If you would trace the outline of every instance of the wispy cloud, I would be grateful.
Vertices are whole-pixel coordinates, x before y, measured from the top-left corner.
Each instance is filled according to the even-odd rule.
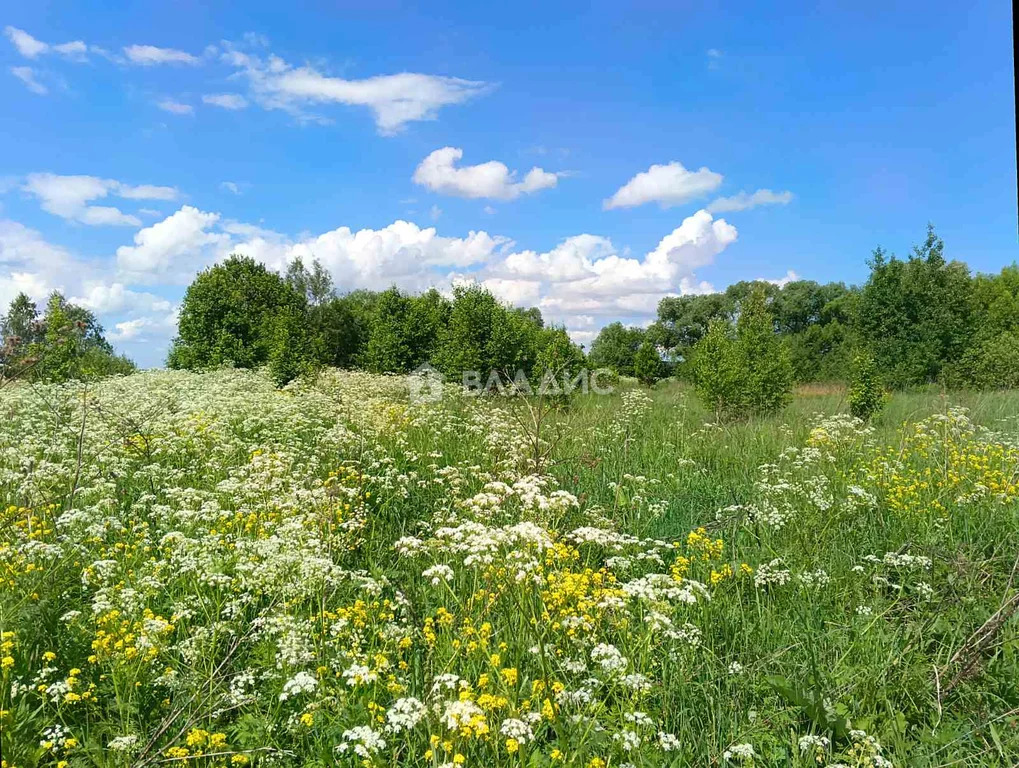
[[[163,48],[150,45],[139,45],[138,44],[123,47],[124,54],[130,63],[142,66],[152,66],[172,64],[198,65],[201,61],[198,57],[186,52],[171,48]]]
[[[233,93],[223,93],[219,94],[206,94],[202,96],[203,103],[229,110],[240,110],[248,107],[248,101],[242,95]]]
[[[157,102],[156,106],[160,109],[169,113],[179,115],[190,115],[194,113],[194,107],[188,104],[180,102],[171,98],[164,98]]]
[[[720,197],[710,203],[707,208],[711,213],[741,211],[754,208],[763,205],[785,205],[792,201],[794,195],[789,191],[775,192],[769,189],[761,189],[751,194],[742,191],[735,195],[727,197]]]
[[[48,92],[48,88],[36,79],[36,75],[33,69],[27,66],[10,67],[10,72],[17,78],[32,92],[41,95],[46,95]]]
[[[398,134],[409,122],[434,119],[441,108],[463,103],[490,90],[491,86],[483,82],[459,78],[407,72],[352,80],[325,75],[311,66],[294,67],[273,54],[266,59],[230,48],[223,55],[223,60],[243,73],[248,80],[252,98],[263,108],[285,110],[300,119],[323,121],[323,117],[305,110],[308,105],[329,103],[368,107],[373,112],[379,132],[385,135]]]

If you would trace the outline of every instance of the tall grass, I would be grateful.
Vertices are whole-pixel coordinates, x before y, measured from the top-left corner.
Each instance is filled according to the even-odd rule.
[[[403,379],[333,372],[278,392],[257,372],[143,373],[90,386],[16,386],[0,393],[0,747],[4,766],[216,765],[605,766],[714,765],[1013,765],[1019,750],[1019,665],[1016,655],[1019,560],[1019,395],[917,392],[895,395],[874,426],[851,420],[838,388],[806,390],[779,416],[744,423],[716,425],[682,384],[578,398],[564,411],[545,411],[542,403],[448,395],[441,403],[411,404]]]

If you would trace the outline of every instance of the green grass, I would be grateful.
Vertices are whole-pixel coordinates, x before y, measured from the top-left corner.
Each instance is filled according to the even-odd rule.
[[[439,404],[409,404],[403,379],[332,373],[277,393],[261,374],[225,370],[213,374],[143,373],[90,386],[18,386],[0,391],[0,661],[0,745],[5,767],[187,764],[484,766],[835,765],[1013,765],[1019,750],[1019,662],[1016,658],[1019,550],[1019,393],[897,393],[870,429],[847,419],[842,391],[820,387],[800,392],[781,415],[718,425],[681,383],[576,399],[565,412],[546,412],[535,402],[449,397]]]

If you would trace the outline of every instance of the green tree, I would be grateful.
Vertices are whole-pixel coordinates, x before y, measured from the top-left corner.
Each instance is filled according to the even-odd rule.
[[[851,415],[866,421],[871,419],[883,408],[886,398],[886,394],[882,385],[880,376],[873,356],[864,352],[855,356],[853,363],[848,399]]]
[[[633,366],[634,374],[640,382],[646,386],[650,386],[662,378],[663,363],[659,351],[649,340],[645,340],[635,354]]]
[[[784,341],[776,335],[765,291],[758,289],[751,291],[741,302],[735,327],[730,322],[719,319],[712,322],[707,333],[693,349],[693,372],[698,395],[719,417],[744,418],[752,414],[773,412],[786,404],[791,396],[793,372],[788,350]]]
[[[741,304],[736,326],[736,339],[739,358],[744,368],[744,380],[745,405],[751,412],[760,413],[773,412],[786,405],[790,398],[793,380],[793,372],[787,345],[775,332],[773,320],[764,290],[753,290]]]
[[[731,323],[719,318],[711,322],[706,333],[695,345],[692,352],[692,372],[697,394],[707,407],[718,416],[727,415],[731,412],[742,412],[744,405],[741,363]]]
[[[36,380],[61,381],[96,378],[104,376],[129,373],[135,369],[134,364],[125,357],[117,355],[105,337],[102,326],[91,311],[67,301],[60,293],[54,292],[48,299],[46,309],[41,319],[31,320],[35,306],[21,297],[16,298],[8,315],[9,328],[28,332],[27,342],[12,348],[9,375],[23,375]]]
[[[459,285],[454,288],[454,296],[448,320],[440,335],[435,356],[435,364],[447,376],[457,378],[465,371],[478,371],[486,374],[491,369],[490,346],[494,316],[502,309],[492,294],[478,285]]]
[[[304,312],[294,307],[282,307],[271,320],[270,336],[267,363],[270,375],[278,387],[282,387],[300,375],[310,370],[314,359],[312,345]]]
[[[313,260],[311,269],[306,268],[301,258],[297,257],[288,266],[285,279],[298,294],[304,296],[308,305],[312,307],[321,305],[335,296],[332,278],[317,258]]]
[[[596,368],[608,368],[622,376],[634,376],[634,364],[637,353],[645,339],[645,331],[637,327],[627,327],[617,321],[603,327],[592,344],[589,355],[591,365]]]
[[[957,366],[950,370],[949,384],[985,389],[1006,389],[1019,388],[1019,333],[1008,331],[1002,331],[995,335],[978,339],[963,355]]]
[[[260,366],[267,362],[273,339],[275,318],[282,310],[304,314],[307,300],[279,275],[249,257],[233,255],[226,260],[198,274],[185,293],[179,316],[178,335],[171,347],[168,363],[171,368],[201,369],[226,364],[247,368]]]
[[[457,380],[466,372],[477,372],[485,383],[493,371],[505,381],[513,379],[518,370],[529,376],[535,365],[542,328],[538,323],[540,313],[527,312],[503,305],[484,287],[474,284],[456,286],[446,322],[439,333],[433,362],[447,376]]]
[[[945,261],[943,242],[930,226],[924,243],[915,248],[908,260],[888,258],[879,247],[870,261],[871,273],[857,303],[855,324],[860,341],[870,349],[880,370],[884,372],[890,385],[899,386],[928,383],[936,380],[945,366],[959,360],[969,344],[972,332],[972,283],[967,266],[961,263]]]
[[[412,357],[408,334],[411,299],[393,287],[379,294],[375,304],[367,342],[360,358],[361,365],[369,371],[377,373],[393,373],[404,372],[409,369]]]
[[[9,306],[8,311],[0,320],[0,377],[13,377],[24,373],[29,362],[27,358],[30,347],[42,339],[44,328],[40,320],[37,305],[23,292],[18,294]]]
[[[541,328],[539,332],[537,353],[532,375],[538,381],[541,388],[551,394],[555,400],[561,404],[567,404],[572,398],[574,381],[584,368],[585,360],[582,350],[571,341],[565,328],[553,326],[549,328]]]

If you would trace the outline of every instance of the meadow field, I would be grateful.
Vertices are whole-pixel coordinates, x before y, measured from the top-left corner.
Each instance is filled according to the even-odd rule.
[[[676,381],[577,398],[562,411],[531,400],[446,394],[440,402],[411,402],[405,377],[331,371],[277,390],[265,373],[225,369],[217,372],[151,371],[85,384],[12,384],[0,390],[0,746],[4,768],[103,766],[574,766],[1013,766],[1019,754],[1019,394],[926,391],[895,395],[872,426],[849,417],[840,389],[805,389],[776,417],[720,424]]]

